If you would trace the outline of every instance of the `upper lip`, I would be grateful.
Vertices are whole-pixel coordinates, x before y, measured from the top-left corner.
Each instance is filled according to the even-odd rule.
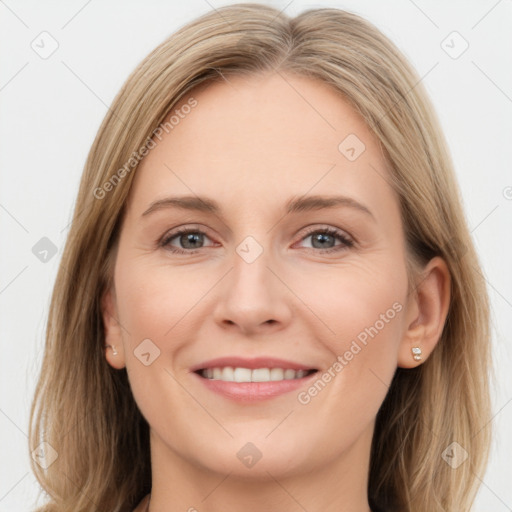
[[[193,372],[210,368],[226,367],[255,369],[262,368],[276,368],[300,370],[311,370],[316,369],[311,366],[306,365],[291,361],[270,357],[261,356],[263,357],[252,358],[236,357],[223,357],[209,360],[193,366],[190,370]]]

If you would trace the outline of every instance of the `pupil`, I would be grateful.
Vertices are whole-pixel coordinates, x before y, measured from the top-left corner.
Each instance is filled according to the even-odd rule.
[[[320,233],[313,237],[313,241],[324,242],[325,242],[327,238],[332,238],[332,235],[324,234]],[[322,244],[321,243],[320,248],[322,248]],[[323,244],[323,247],[325,247],[325,244]],[[314,247],[314,242],[313,245]]]
[[[189,233],[182,236],[182,241],[184,238],[185,242],[184,246],[187,247],[188,242],[192,242],[192,245],[191,248],[195,248],[195,246],[193,243],[198,241],[199,235],[197,234],[191,233]]]

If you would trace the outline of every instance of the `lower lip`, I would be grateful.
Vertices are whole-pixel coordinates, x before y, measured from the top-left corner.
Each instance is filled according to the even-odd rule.
[[[298,389],[315,376],[317,371],[307,376],[297,379],[288,379],[279,381],[257,382],[231,382],[205,378],[195,373],[194,374],[207,388],[232,400],[244,402],[253,402],[267,400],[293,391]]]

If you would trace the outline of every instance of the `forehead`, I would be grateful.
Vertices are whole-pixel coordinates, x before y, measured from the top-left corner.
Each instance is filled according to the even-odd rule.
[[[258,211],[267,210],[274,203],[280,207],[293,196],[341,193],[347,194],[362,202],[378,202],[382,208],[396,199],[386,180],[387,168],[378,142],[361,117],[338,92],[320,80],[288,74],[269,73],[250,77],[234,76],[225,81],[202,85],[189,93],[174,106],[169,117],[172,127],[155,139],[156,146],[144,158],[136,171],[129,208],[133,214],[140,215],[150,203],[167,195],[196,195],[215,197],[219,203]]]

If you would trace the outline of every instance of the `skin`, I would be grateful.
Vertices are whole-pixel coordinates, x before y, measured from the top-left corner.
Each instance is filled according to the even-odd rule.
[[[287,74],[265,74],[247,78],[237,77],[192,91],[199,104],[150,151],[137,170],[121,231],[114,273],[114,287],[102,299],[106,343],[116,346],[117,354],[106,348],[107,363],[118,369],[126,367],[135,400],[150,426],[152,477],[151,511],[320,511],[366,512],[369,458],[375,418],[397,367],[411,368],[424,362],[439,341],[449,305],[449,272],[443,259],[433,258],[423,270],[413,294],[408,294],[405,245],[398,199],[388,182],[389,171],[376,139],[359,116],[336,92],[320,81]],[[361,333],[396,303],[403,307],[308,404],[300,404],[295,391],[261,402],[241,404],[209,391],[190,371],[190,366],[221,356],[270,356],[302,363],[325,372]],[[373,215],[346,206],[286,214],[283,207],[291,197],[336,194],[346,195],[365,205]],[[154,201],[170,196],[193,195],[215,199],[222,209],[219,214],[165,208],[141,217]],[[156,242],[179,226],[203,230],[193,254],[175,254]],[[305,227],[337,228],[355,244],[351,247],[332,237],[320,246],[305,232]],[[356,134],[367,149],[353,162],[337,149],[348,134]],[[235,250],[248,235],[256,239],[264,252],[249,265]],[[147,367],[133,354],[138,345],[149,337],[161,354]],[[237,452],[250,441],[261,453],[261,459],[250,469],[240,462]],[[174,237],[172,246],[189,252],[186,238]],[[411,347],[422,347],[423,361],[413,360]],[[337,246],[338,252],[321,252]]]

